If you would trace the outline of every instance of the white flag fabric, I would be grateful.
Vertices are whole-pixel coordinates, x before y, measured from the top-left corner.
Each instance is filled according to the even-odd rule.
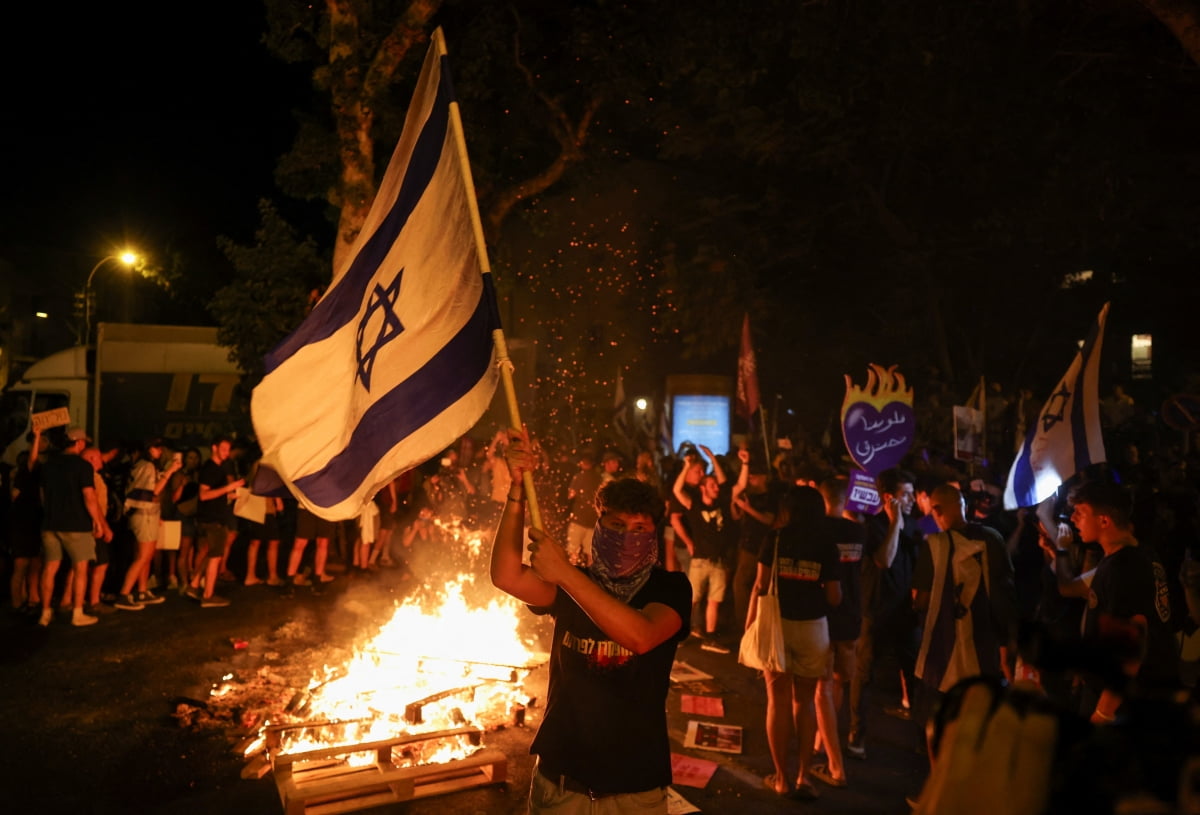
[[[494,289],[473,235],[474,196],[460,159],[451,114],[454,98],[439,28],[426,57],[398,144],[346,267],[298,329],[265,357],[266,376],[252,394],[251,415],[265,464],[311,512],[329,520],[354,519],[376,492],[399,474],[435,456],[473,426],[489,406],[499,378],[492,332],[500,327]]]
[[[1059,385],[1043,407],[1034,426],[1028,429],[1028,434],[1010,470],[1003,503],[1007,509],[1035,506],[1054,494],[1064,481],[1092,465],[1106,460],[1100,424],[1098,378],[1104,328],[1109,306],[1105,303],[1093,328]]]

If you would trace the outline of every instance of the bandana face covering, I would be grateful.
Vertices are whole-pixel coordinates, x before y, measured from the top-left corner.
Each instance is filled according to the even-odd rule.
[[[657,531],[627,532],[612,530],[598,521],[593,532],[592,551],[592,563],[588,570],[596,580],[611,593],[627,601],[645,582],[658,557]]]

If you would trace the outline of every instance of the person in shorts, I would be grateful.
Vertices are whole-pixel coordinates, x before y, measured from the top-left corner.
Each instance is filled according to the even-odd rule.
[[[728,568],[735,558],[739,529],[734,520],[731,507],[732,487],[719,460],[708,447],[701,445],[700,449],[712,464],[712,473],[700,477],[698,498],[684,488],[687,480],[687,467],[680,471],[673,486],[673,493],[678,503],[685,510],[686,530],[683,540],[690,556],[688,577],[693,589],[693,617],[703,620],[703,648],[720,653],[730,653],[730,647],[718,640],[718,625],[721,605],[724,600],[728,581]]]
[[[163,603],[165,597],[152,593],[148,584],[152,562],[158,546],[161,518],[160,497],[172,474],[182,466],[180,460],[172,459],[164,471],[159,471],[158,462],[167,450],[162,439],[154,439],[147,443],[144,450],[139,449],[131,471],[131,478],[125,502],[125,508],[136,542],[135,557],[128,567],[115,603],[116,608],[127,610],[141,610],[147,605]]]
[[[815,697],[818,681],[827,675],[832,657],[827,619],[828,609],[841,603],[841,589],[838,577],[838,549],[832,537],[820,534],[825,514],[825,501],[816,489],[806,486],[791,486],[783,496],[780,505],[781,527],[762,548],[754,590],[754,598],[768,591],[773,562],[778,551],[778,591],[787,665],[784,672],[764,671],[768,702],[766,725],[768,744],[775,771],[764,779],[764,784],[779,795],[801,800],[815,800],[819,794],[809,780],[817,727]],[[799,770],[794,789],[788,778],[788,749],[797,736],[799,748]],[[757,603],[753,598],[748,610],[747,629],[757,616]],[[793,734],[793,720],[799,732]]]
[[[333,581],[333,576],[326,573],[326,567],[330,542],[337,533],[336,523],[322,518],[300,505],[296,513],[296,531],[288,566],[287,574],[292,580],[292,586],[313,585],[316,592],[320,584]],[[311,580],[300,571],[300,567],[308,540],[316,540],[313,555],[313,576]]]
[[[234,478],[230,458],[232,439],[222,436],[214,440],[211,446],[211,458],[201,466],[198,478],[199,486],[197,515],[197,564],[204,563],[203,571],[198,566],[191,578],[188,596],[200,601],[202,608],[229,606],[229,600],[214,593],[222,560],[228,547],[232,544],[237,534],[232,498],[238,488],[244,485],[244,479]]]
[[[93,468],[80,456],[90,440],[82,427],[71,427],[66,433],[66,441],[60,453],[48,457],[43,467],[42,491],[44,499],[42,533],[43,567],[41,579],[41,597],[42,609],[38,625],[48,626],[54,617],[52,603],[57,573],[65,553],[72,560],[72,625],[85,626],[95,624],[99,618],[84,613],[89,563],[95,558],[95,537],[112,536],[96,497]]]
[[[102,474],[104,462],[103,455],[99,448],[94,446],[85,448],[81,455],[94,469],[94,486],[98,503],[105,515],[106,529],[102,530],[103,534],[95,538],[96,551],[94,560],[91,566],[85,609],[88,614],[112,613],[113,609],[101,603],[102,591],[111,557],[111,543],[113,535],[109,518],[110,495],[108,485]]]

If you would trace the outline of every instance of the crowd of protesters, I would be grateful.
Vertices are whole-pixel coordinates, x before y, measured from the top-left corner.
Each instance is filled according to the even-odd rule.
[[[137,612],[161,603],[172,593],[192,600],[201,608],[219,608],[231,604],[226,586],[267,586],[295,596],[297,587],[316,594],[339,573],[366,573],[389,568],[410,577],[406,553],[417,543],[451,538],[455,529],[493,524],[508,488],[503,467],[494,467],[496,440],[478,447],[468,436],[439,458],[404,473],[386,484],[359,517],[339,522],[327,521],[306,510],[292,498],[252,494],[259,454],[252,442],[216,437],[207,448],[174,449],[161,438],[97,445],[81,427],[61,427],[29,434],[30,448],[22,452],[15,466],[4,470],[0,506],[0,572],[8,606],[48,627],[60,609],[74,626],[87,626],[114,612]]]
[[[1200,620],[1200,472],[1195,449],[1151,438],[1126,394],[1115,391],[1103,410],[1110,461],[1074,477],[1040,508],[1003,509],[1001,497],[1009,459],[963,462],[926,444],[912,449],[902,465],[878,475],[879,509],[873,513],[847,510],[847,473],[852,465],[839,443],[794,444],[771,458],[744,442],[720,453],[685,443],[672,455],[620,448],[536,449],[547,521],[576,566],[588,565],[596,519],[595,496],[603,484],[625,475],[652,485],[664,503],[659,562],[687,575],[692,587],[691,643],[731,659],[776,562],[792,669],[764,677],[769,705],[765,728],[775,769],[765,784],[781,795],[812,800],[821,784],[840,787],[853,782],[843,757],[868,759],[866,700],[872,694],[888,715],[922,725],[956,683],[974,676],[1035,683],[1049,699],[1102,725],[1126,712],[1124,693],[1195,687],[1200,658],[1190,642]],[[221,583],[318,592],[339,573],[394,568],[407,575],[406,551],[414,544],[445,536],[449,527],[494,529],[510,489],[502,429],[489,439],[465,436],[443,454],[387,483],[360,517],[335,524],[308,513],[291,499],[251,495],[258,454],[253,444],[217,437],[207,449],[174,449],[161,439],[97,445],[79,428],[60,428],[30,436],[30,449],[3,475],[3,565],[11,607],[49,626],[58,608],[76,626],[92,625],[100,615],[146,609],[174,591],[207,609],[229,605]],[[1114,621],[1130,642],[1124,652],[1110,643]],[[915,740],[925,749],[925,729],[914,725]]]
[[[1102,411],[1111,460],[1072,477],[1041,506],[1005,510],[1001,497],[1010,460],[962,462],[925,445],[911,451],[901,466],[878,474],[879,510],[852,512],[846,508],[848,457],[817,445],[780,453],[768,464],[761,454],[744,449],[717,456],[709,448],[685,449],[664,477],[670,510],[666,562],[690,575],[694,592],[692,633],[707,650],[730,653],[755,614],[754,597],[766,591],[775,562],[790,668],[778,674],[763,672],[768,703],[766,731],[775,769],[764,782],[778,794],[809,801],[819,796],[818,783],[841,788],[852,781],[842,755],[867,760],[869,740],[863,700],[873,695],[886,714],[912,723],[913,749],[931,752],[925,728],[951,690],[977,678],[1035,687],[1052,704],[1098,726],[1127,720],[1140,701],[1187,698],[1196,691],[1200,652],[1194,638],[1200,618],[1200,465],[1195,448],[1179,433],[1142,423],[1129,397],[1117,388]],[[1146,760],[1166,768],[1167,786],[1179,778],[1168,771],[1181,757],[1156,754]],[[1173,790],[1151,790],[1170,801]]]

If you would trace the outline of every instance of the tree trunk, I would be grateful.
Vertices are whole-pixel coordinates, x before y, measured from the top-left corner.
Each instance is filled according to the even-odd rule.
[[[1200,66],[1200,5],[1194,0],[1141,0],[1142,5],[1154,15],[1174,36],[1194,63]]]
[[[330,199],[340,210],[333,259],[334,279],[345,270],[350,250],[362,228],[377,191],[373,128],[377,104],[391,86],[398,68],[411,48],[428,40],[427,29],[442,0],[413,0],[372,55],[360,54],[359,29],[358,5],[352,0],[325,0],[330,17],[329,80],[341,171],[339,188],[330,192]]]

